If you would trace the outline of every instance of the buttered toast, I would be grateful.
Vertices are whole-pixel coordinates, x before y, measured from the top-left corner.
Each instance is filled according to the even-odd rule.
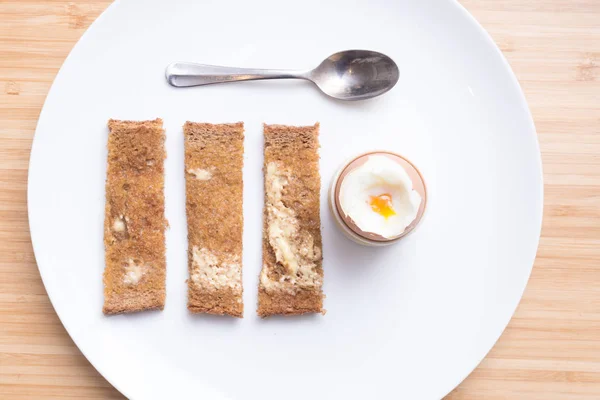
[[[164,308],[165,300],[165,234],[166,222],[164,214],[164,160],[166,156],[164,145],[165,138],[161,118],[150,121],[129,121],[109,120],[108,154],[104,230],[105,260],[104,283],[104,300],[103,313],[114,314]]]
[[[323,281],[320,209],[319,142],[319,123],[312,126],[299,127],[278,125],[264,125],[264,181],[263,264],[259,282],[258,315],[264,317],[276,314],[290,315],[308,313],[324,313],[322,285]]]
[[[237,317],[243,317],[242,286],[243,178],[242,174],[244,131],[243,123],[227,124],[213,124],[188,122],[184,125],[185,147],[186,207],[188,231],[188,309],[195,313],[225,314]]]

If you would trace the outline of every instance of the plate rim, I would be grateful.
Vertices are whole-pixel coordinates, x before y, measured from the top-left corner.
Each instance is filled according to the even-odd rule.
[[[517,77],[505,56],[489,33],[473,15],[457,0],[451,0],[461,14],[477,28],[487,43],[500,58],[520,101],[520,107],[524,109],[528,120],[530,130],[534,137],[536,159],[536,163],[539,173],[539,183],[537,189],[539,196],[538,215],[539,225],[536,236],[535,245],[536,250],[518,299],[511,309],[507,320],[502,323],[503,328],[498,333],[492,341],[491,345],[476,361],[466,374],[459,378],[450,390],[443,394],[441,398],[445,397],[460,385],[470,375],[471,375],[495,346],[508,326],[514,315],[522,299],[528,284],[536,259],[542,232],[544,208],[545,203],[544,198],[544,179],[542,158],[538,135],[534,120],[524,92]]]

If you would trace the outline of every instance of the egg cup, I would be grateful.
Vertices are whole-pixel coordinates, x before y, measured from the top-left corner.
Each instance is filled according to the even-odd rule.
[[[328,195],[329,199],[329,204],[335,220],[338,226],[347,237],[357,243],[365,246],[378,247],[387,246],[396,243],[415,229],[423,217],[426,208],[427,198],[427,189],[423,178],[419,170],[407,159],[395,153],[387,151],[372,151],[352,158],[341,167],[335,175],[332,181]],[[356,168],[364,164],[371,155],[382,155],[388,157],[397,162],[405,169],[412,181],[414,190],[420,195],[422,200],[419,207],[416,218],[410,223],[400,235],[392,238],[386,238],[375,233],[362,231],[343,210],[340,203],[340,192],[341,184],[346,175]]]

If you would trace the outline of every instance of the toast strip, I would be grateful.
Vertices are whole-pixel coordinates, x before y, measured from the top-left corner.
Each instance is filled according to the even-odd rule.
[[[276,125],[264,125],[264,182],[265,196],[263,238],[263,264],[260,276],[258,306],[257,315],[264,317],[276,314],[290,315],[317,312],[324,313],[322,286],[323,279],[322,258],[322,243],[320,221],[320,183],[318,147],[319,123],[313,126],[299,127]]]
[[[188,231],[188,309],[194,313],[207,313],[243,317],[242,286],[243,179],[242,175],[244,130],[243,123],[212,125],[214,124],[186,122],[184,126],[185,146],[186,205]]]
[[[112,119],[108,121],[109,130],[104,231],[105,258],[104,285],[104,300],[103,313],[108,314],[115,314],[153,309],[163,309],[165,302],[165,235],[166,221],[164,215],[164,160],[166,156],[164,145],[165,137],[161,119],[150,121],[121,121]]]

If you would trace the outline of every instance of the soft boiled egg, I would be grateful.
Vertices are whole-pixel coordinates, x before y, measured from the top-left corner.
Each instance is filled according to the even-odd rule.
[[[407,172],[403,165],[413,166],[398,156],[386,153],[372,153],[357,159],[348,166],[347,172],[341,178],[337,199],[343,219],[351,225],[357,226],[359,234],[378,240],[390,240],[401,236],[409,227],[413,226],[423,210],[423,199],[418,190],[415,190],[411,175],[415,176],[414,171]],[[422,181],[417,182],[422,185]]]

